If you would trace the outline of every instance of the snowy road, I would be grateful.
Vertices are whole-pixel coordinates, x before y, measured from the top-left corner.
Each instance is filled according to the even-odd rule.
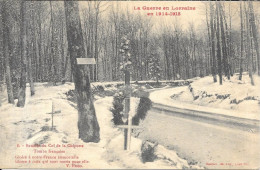
[[[158,142],[163,145],[175,150],[180,154],[180,156],[194,162],[198,161],[200,165],[209,168],[231,168],[235,169],[248,168],[260,168],[260,152],[254,148],[260,148],[260,136],[258,132],[249,128],[237,128],[232,125],[232,126],[220,124],[217,120],[203,120],[199,118],[195,119],[186,117],[178,116],[170,111],[168,111],[157,109],[153,109],[148,112],[148,115],[143,123],[144,131],[140,134],[140,138]]]

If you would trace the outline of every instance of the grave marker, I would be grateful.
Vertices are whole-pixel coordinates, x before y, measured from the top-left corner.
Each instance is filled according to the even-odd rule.
[[[95,58],[76,58],[77,62],[77,65],[95,65],[96,63]]]
[[[54,103],[52,100],[52,112],[46,114],[52,114],[52,129],[53,131],[54,123],[54,118],[53,120],[54,116],[53,118],[54,114],[62,113],[61,112],[61,110],[57,110],[55,111]]]
[[[95,58],[77,58],[77,64],[80,65],[92,65],[96,64]]]
[[[126,150],[130,150],[131,142],[131,133],[132,129],[141,129],[142,127],[134,125],[132,125],[132,119],[128,119],[130,123],[127,124],[129,125],[119,125],[117,126],[118,128],[127,129],[127,140],[126,144],[127,142],[127,146]]]
[[[124,149],[126,150],[130,150],[131,142],[131,137],[132,129],[141,129],[142,127],[134,125],[132,125],[132,121],[133,115],[135,115],[137,112],[138,106],[140,102],[140,100],[139,98],[139,102],[134,102],[132,108],[132,110],[130,110],[130,107],[127,111],[128,115],[127,113],[128,118],[127,121],[128,119],[128,124],[126,125],[119,125],[116,127],[124,129],[124,136],[125,134],[124,138],[125,142],[124,140]],[[129,103],[127,104],[130,104],[130,100],[128,101]],[[126,109],[128,109],[127,106]]]

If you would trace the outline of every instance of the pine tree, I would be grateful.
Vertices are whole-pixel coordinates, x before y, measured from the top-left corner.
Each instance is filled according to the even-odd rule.
[[[124,112],[123,118],[124,120],[128,120],[128,116],[130,109],[130,98],[131,94],[130,79],[130,71],[132,63],[131,61],[131,57],[129,45],[130,45],[130,41],[126,35],[121,38],[121,43],[119,51],[122,58],[122,62],[120,64],[120,69],[124,72],[125,76],[125,110],[124,108],[125,114]],[[126,129],[124,129],[124,139],[125,137],[124,149],[128,148],[127,147],[127,138],[128,130]],[[127,123],[127,121],[124,122]]]
[[[130,41],[126,35],[122,37],[121,42],[121,46],[119,50],[122,60],[122,62],[120,64],[120,70],[124,71],[125,72],[130,70],[131,68],[132,63],[131,61],[131,57],[129,45],[130,45]]]
[[[159,83],[159,79],[161,78],[161,74],[160,74],[162,69],[160,67],[160,62],[158,54],[157,55],[155,51],[152,51],[150,56],[149,65],[149,73],[152,79],[156,80],[157,84]]]

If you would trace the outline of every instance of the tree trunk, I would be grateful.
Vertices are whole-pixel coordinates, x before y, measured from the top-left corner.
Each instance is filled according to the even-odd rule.
[[[215,33],[213,19],[214,21],[213,17],[214,9],[213,11],[213,6],[210,1],[210,19],[211,35],[211,50],[212,58],[211,56],[212,60],[212,69],[213,81],[216,82],[217,82],[216,73],[216,64],[215,49]]]
[[[98,65],[99,67],[98,57],[99,53],[98,55],[98,30],[99,14],[99,6],[100,2],[98,0],[97,3],[98,3],[97,5],[95,13],[96,14],[95,19],[95,45],[94,43],[95,49],[95,54],[94,52],[95,57],[94,57],[96,61],[96,66],[94,66],[94,80],[95,82],[98,81]]]
[[[34,15],[31,11],[31,17],[33,21],[32,21],[33,23],[31,27],[31,29],[33,33],[31,35],[30,33],[30,38],[28,38],[31,42],[31,46],[29,45],[31,47],[27,48],[31,51],[27,53],[30,53],[30,55],[28,55],[28,74],[30,86],[31,97],[32,96],[35,94],[34,82],[33,81],[32,60],[34,51],[35,49],[36,57],[36,67],[37,65],[39,56],[38,53],[38,47],[36,37],[37,36],[36,32],[36,28],[34,19]],[[33,9],[34,7],[31,1],[31,8]],[[37,75],[36,73],[35,79],[37,79]],[[37,72],[37,69],[36,70]]]
[[[31,54],[29,55],[28,56],[28,76],[29,78],[30,90],[31,95],[32,97],[35,93],[34,83],[33,81],[32,66],[32,58],[33,54],[32,55],[33,51],[33,50],[32,46],[34,45],[31,45],[29,49]]]
[[[233,76],[233,67],[235,67],[233,63],[233,59],[232,48],[231,44],[232,42],[231,29],[232,31],[232,24],[231,19],[232,21],[231,16],[231,0],[229,3],[229,26],[230,24],[229,33],[229,52],[230,62],[229,67],[230,75]]]
[[[249,76],[251,81],[251,85],[255,86],[254,85],[254,81],[252,73],[252,63],[251,58],[252,60],[251,53],[253,52],[252,47],[253,43],[252,42],[252,32],[251,25],[249,23],[249,15],[247,10],[246,13],[246,20],[247,36],[247,56],[248,68]]]
[[[241,49],[240,64],[240,69],[239,80],[242,80],[243,64],[242,66],[243,62],[243,50],[244,52],[243,47],[244,47],[243,42],[244,41],[243,38],[243,20],[242,7],[242,3],[240,0],[240,14],[241,28]]]
[[[21,50],[22,48],[21,55],[21,77],[19,90],[18,95],[18,101],[17,106],[20,107],[24,107],[26,98],[26,61],[26,54],[27,56],[26,49],[27,45],[26,34],[26,23],[25,19],[26,9],[26,4],[24,0],[22,0],[21,3],[20,9],[21,23],[20,28],[20,32]]]
[[[6,5],[7,1],[3,1],[1,2],[2,8],[2,16],[3,34],[3,49],[5,61],[5,69],[6,77],[5,75],[7,88],[8,98],[8,103],[10,103],[14,104],[13,88],[12,86],[11,79],[11,75],[9,61],[9,49],[8,45],[9,37],[9,30],[7,24],[7,9]]]
[[[69,51],[72,70],[75,86],[75,90],[77,98],[78,112],[78,120],[79,138],[86,142],[99,142],[100,138],[99,131],[100,129],[97,120],[94,105],[92,99],[91,89],[90,82],[88,74],[84,70],[84,66],[79,66],[76,62],[76,58],[81,58],[85,56],[85,51],[83,41],[83,37],[79,14],[78,3],[77,1],[65,1],[64,3],[66,19],[67,34],[68,42],[68,51]]]
[[[220,6],[220,24],[221,32],[222,42],[221,40],[222,44],[222,51],[223,61],[225,76],[229,77],[228,78],[229,81],[230,79],[230,75],[228,67],[228,63],[227,48],[226,38],[224,26],[224,20],[223,22],[224,18],[223,20],[224,16],[224,11],[221,4],[219,4]]]
[[[213,38],[212,40],[212,35],[214,39],[213,23],[212,15],[213,11],[212,5],[210,1],[210,23],[209,25],[208,16],[208,9],[206,6],[206,17],[208,32],[209,43],[210,57],[211,72],[213,79],[214,82],[218,81],[217,80],[216,75],[213,68],[213,53],[215,56],[215,50],[214,48],[214,52],[212,46],[213,46],[212,44],[214,40]]]
[[[219,82],[221,86],[222,84],[222,63],[221,54],[220,39],[220,31],[219,16],[219,5],[216,1],[217,20],[217,28],[216,32],[217,42],[217,54],[218,62],[218,66]]]
[[[43,74],[45,71],[44,66],[45,68],[44,63],[44,53],[43,53],[44,51],[42,43],[43,42],[42,39],[43,36],[41,35],[43,34],[42,31],[42,13],[41,15],[42,7],[42,2],[39,1],[39,7],[37,11],[38,13],[38,23],[37,21],[39,29],[38,30],[39,39],[39,43],[37,43],[39,51],[39,79],[38,81],[42,82],[44,77],[44,74]]]
[[[53,84],[56,85],[57,80],[56,77],[56,64],[55,59],[57,56],[55,42],[54,43],[56,36],[57,35],[53,35],[57,33],[54,30],[54,23],[53,8],[51,0],[50,2],[50,11],[51,9],[50,13],[51,17],[50,23],[51,21],[51,47],[50,45],[51,51],[50,57],[51,71],[51,76]]]
[[[257,39],[258,34],[255,22],[255,17],[253,7],[252,2],[249,2],[249,8],[250,18],[250,22],[252,29],[253,38],[256,52],[257,56],[257,62],[258,74],[260,77],[260,54],[259,50],[258,37]]]
[[[3,2],[1,0],[0,5],[0,13],[1,17],[0,22],[0,92],[4,91],[3,90],[4,78],[5,70],[4,72],[5,67],[4,69],[5,66],[4,65],[4,54],[3,50],[4,52],[3,45],[3,26],[2,17],[3,17],[2,13],[3,9],[2,10],[3,6]],[[1,97],[0,99],[0,108],[1,106]]]

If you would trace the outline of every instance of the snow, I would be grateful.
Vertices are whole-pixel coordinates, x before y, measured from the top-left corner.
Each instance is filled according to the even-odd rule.
[[[254,76],[255,86],[250,85],[250,80],[248,76],[244,75],[242,81],[238,81],[238,75],[234,75],[236,76],[231,77],[231,80],[224,79],[223,85],[219,85],[219,83],[214,83],[212,77],[210,76],[203,78],[198,79],[194,79],[194,82],[189,85],[193,90],[193,95],[188,86],[179,87],[161,90],[150,93],[150,98],[153,102],[169,106],[177,107],[179,108],[188,109],[226,115],[243,118],[251,119],[260,120],[259,107],[260,78],[258,76]],[[217,99],[215,95],[223,96],[227,95],[228,97],[225,99]],[[243,100],[240,104],[231,103],[232,100],[237,100],[235,101]],[[246,98],[250,96],[255,98],[257,100],[244,100]],[[195,101],[193,96],[199,96]]]
[[[65,93],[70,90],[74,89],[73,83],[67,83],[63,85],[55,86],[50,86],[45,83],[35,85],[36,93],[32,98],[28,87],[26,90],[26,104],[24,108],[19,108],[7,103],[6,99],[0,108],[0,127],[1,125],[0,142],[0,162],[1,168],[70,168],[74,168],[71,164],[67,167],[66,164],[56,163],[47,163],[43,164],[29,163],[14,163],[14,157],[18,155],[36,156],[43,155],[42,153],[34,153],[35,148],[21,147],[17,147],[17,143],[22,146],[27,144],[32,145],[38,144],[55,145],[66,145],[71,144],[85,146],[81,148],[65,147],[47,147],[46,149],[58,150],[60,149],[65,151],[65,153],[53,154],[49,153],[45,155],[78,156],[80,161],[86,160],[89,163],[81,163],[81,168],[94,169],[137,168],[156,169],[154,168],[163,169],[189,167],[186,161],[178,157],[175,151],[165,149],[162,145],[158,145],[157,152],[160,156],[154,162],[142,163],[140,156],[142,140],[132,136],[131,143],[131,151],[123,151],[123,134],[122,130],[115,127],[112,123],[112,114],[110,110],[113,98],[111,97],[100,98],[94,103],[100,128],[100,137],[101,139],[99,143],[85,143],[78,138],[78,132],[77,125],[78,115],[75,103],[68,101]],[[61,113],[54,114],[54,131],[51,130],[51,114],[46,114],[52,111],[52,103],[53,101],[55,110],[61,110]],[[137,98],[131,98],[132,105],[130,111],[133,115],[139,101]],[[41,147],[36,149],[41,150],[45,149]]]
[[[156,109],[151,109],[142,125],[144,130],[139,137],[145,140],[155,141],[168,148],[177,151],[179,157],[185,158],[190,164],[197,163],[201,166],[204,166],[208,169],[225,169],[229,168],[236,169],[247,169],[259,167],[260,154],[259,154],[260,140],[259,131],[254,133],[252,132],[242,131],[237,128],[228,128],[225,126],[221,126],[217,123],[212,124],[204,121],[198,121],[181,117],[170,115]],[[229,162],[233,163],[240,162],[248,163],[247,166],[223,166],[218,164],[222,162]],[[209,163],[217,163],[216,166],[206,165]]]

